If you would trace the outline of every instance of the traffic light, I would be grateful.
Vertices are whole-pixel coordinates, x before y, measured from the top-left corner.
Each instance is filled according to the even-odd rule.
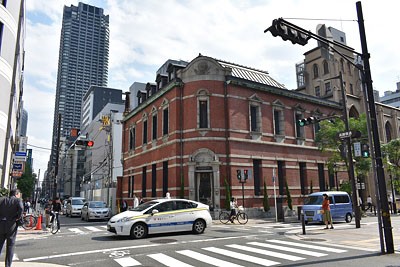
[[[321,120],[317,117],[307,117],[309,118],[305,118],[298,120],[298,125],[301,127],[312,124],[315,124],[319,122]]]
[[[271,26],[267,29],[264,32],[270,31],[273,36],[276,37],[276,36],[280,36],[284,41],[289,40],[294,44],[299,44],[304,46],[304,45],[308,43],[308,40],[312,37],[306,32],[302,31],[298,28],[294,27],[296,26],[285,21],[281,18],[278,19],[274,19]]]
[[[361,147],[361,153],[363,158],[367,158],[370,157],[369,145],[367,144],[362,144]]]
[[[240,180],[241,180],[242,176],[241,171],[239,168],[237,171],[236,169],[237,175],[237,179]]]
[[[244,180],[247,180],[248,178],[248,170],[246,169],[244,169]]]
[[[75,143],[76,146],[78,146],[93,147],[94,145],[94,141],[90,140],[76,140]]]

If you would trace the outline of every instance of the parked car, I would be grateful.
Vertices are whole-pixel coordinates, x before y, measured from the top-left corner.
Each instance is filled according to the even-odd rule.
[[[327,194],[329,198],[330,204],[331,215],[333,221],[338,221],[342,220],[348,223],[352,222],[353,215],[352,202],[350,197],[347,192],[335,191],[328,191],[324,192],[318,192],[310,194],[305,200],[302,208],[303,208],[305,223],[312,222],[318,222],[323,223],[323,215],[321,212],[322,208],[323,194]]]
[[[66,212],[66,216],[81,216],[81,210],[83,206],[86,201],[86,199],[81,197],[70,197],[67,201]]]
[[[209,206],[202,203],[183,199],[158,199],[146,202],[133,209],[123,212],[114,216],[108,221],[107,230],[118,235],[126,236],[130,236],[137,239],[146,237],[147,234],[164,233],[183,231],[191,231],[196,234],[200,234],[204,232],[205,228],[212,224],[212,219],[209,210]]]
[[[93,219],[110,219],[111,215],[111,209],[107,207],[106,203],[102,201],[89,201],[84,204],[81,211],[81,219],[84,220],[89,221]]]

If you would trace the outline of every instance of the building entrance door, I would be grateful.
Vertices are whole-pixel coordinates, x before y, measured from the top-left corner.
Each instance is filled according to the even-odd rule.
[[[196,175],[196,201],[206,204],[210,206],[210,210],[212,210],[214,206],[214,195],[211,193],[214,192],[213,187],[214,189],[213,181],[212,172],[197,172]]]

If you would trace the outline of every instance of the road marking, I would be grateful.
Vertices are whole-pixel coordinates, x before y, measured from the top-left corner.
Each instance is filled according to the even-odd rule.
[[[268,248],[270,248],[284,251],[291,252],[312,256],[318,257],[327,256],[327,254],[316,252],[309,251],[300,249],[292,248],[285,247],[276,245],[268,244],[257,242],[250,242],[246,244],[248,244]]]
[[[181,251],[177,251],[177,253],[184,255],[202,262],[204,262],[213,266],[224,267],[228,266],[231,267],[243,267],[245,266],[235,264],[227,261],[222,260],[212,257],[193,251],[189,250],[185,250]]]
[[[92,226],[88,226],[84,227],[84,228],[94,232],[99,232],[104,230],[102,230]]]
[[[86,233],[78,228],[68,228],[68,230],[77,234],[83,234]]]
[[[152,258],[162,264],[169,267],[193,267],[193,266],[180,261],[167,255],[160,253],[156,253],[158,254],[154,254],[146,255]]]
[[[316,250],[320,250],[328,252],[341,253],[347,252],[347,250],[337,249],[328,247],[311,245],[302,243],[298,243],[286,241],[280,240],[266,240],[267,242],[271,242],[275,243],[288,245],[300,247],[307,248],[315,249]]]
[[[274,257],[286,259],[292,261],[296,261],[306,259],[304,258],[290,255],[277,252],[274,252],[266,250],[256,248],[252,247],[245,246],[233,244],[225,246],[229,247],[241,250],[242,251],[247,251],[264,255],[266,255]]]
[[[280,264],[279,262],[272,261],[265,259],[256,257],[241,253],[229,251],[229,250],[217,248],[215,247],[208,247],[206,248],[202,248],[202,249],[216,253],[226,256],[232,257],[232,258],[250,262],[258,264],[264,266],[270,266]]]
[[[137,266],[142,265],[142,264],[131,257],[124,257],[122,258],[116,258],[114,259],[120,266],[125,267]]]

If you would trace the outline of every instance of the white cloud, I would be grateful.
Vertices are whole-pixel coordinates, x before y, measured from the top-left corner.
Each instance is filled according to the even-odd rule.
[[[156,70],[168,59],[179,59],[190,61],[200,53],[220,59],[268,71],[271,76],[292,90],[296,85],[295,64],[303,59],[303,54],[315,47],[316,41],[310,41],[308,45],[303,47],[286,42],[263,31],[270,26],[273,19],[283,17],[303,28],[315,32],[316,25],[322,23],[346,32],[348,45],[361,52],[360,42],[355,1],[341,0],[309,0],[253,1],[225,0],[214,1],[134,0],[87,0],[86,3],[105,8],[104,12],[110,16],[110,41],[109,86],[126,90],[134,82],[154,82]],[[28,0],[27,5],[28,16],[26,40],[25,100],[29,115],[29,128],[30,142],[38,142],[34,145],[51,143],[56,78],[57,74],[58,54],[63,6],[77,5],[78,1],[68,0]],[[369,52],[371,56],[371,70],[375,87],[381,92],[395,89],[400,73],[400,53],[398,53],[397,37],[395,33],[400,2],[395,0],[384,1],[362,1]],[[46,168],[48,157],[40,162],[40,169]],[[44,129],[48,131],[45,135],[39,131]],[[307,20],[311,18],[323,20]]]

